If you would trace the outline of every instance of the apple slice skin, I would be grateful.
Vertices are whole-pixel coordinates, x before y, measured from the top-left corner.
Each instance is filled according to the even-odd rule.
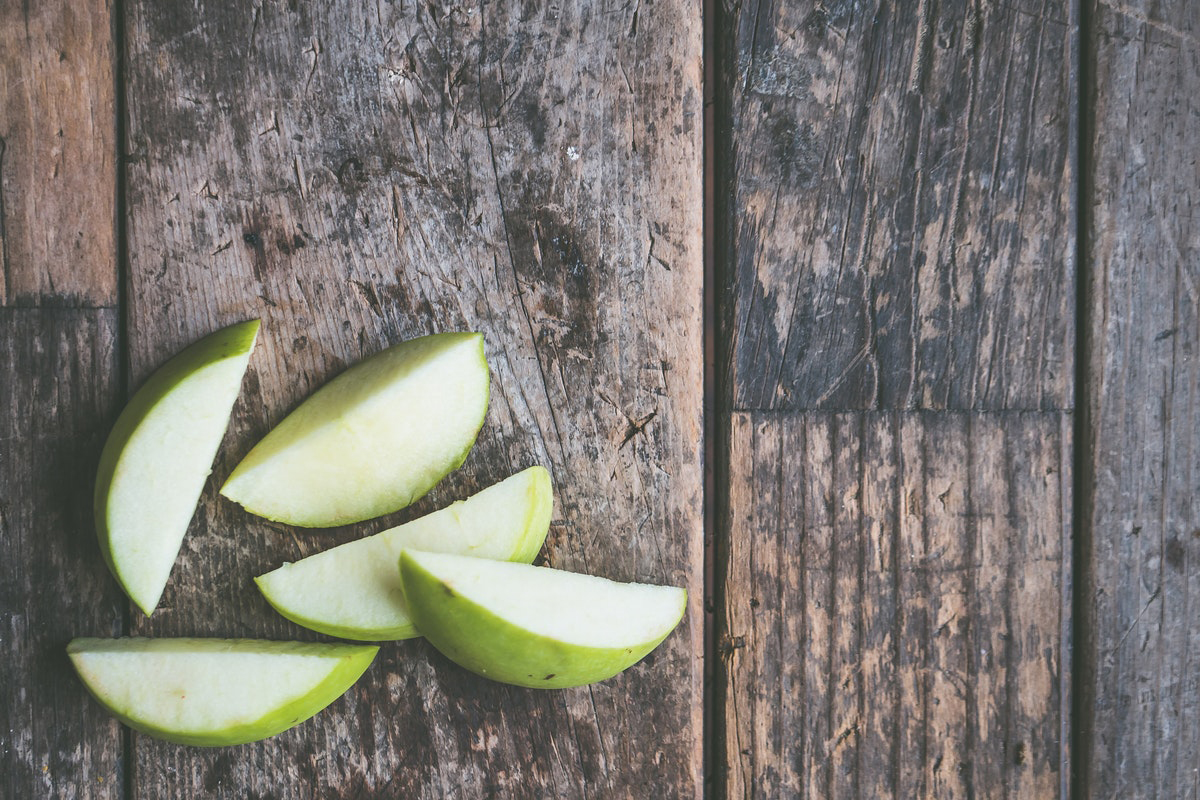
[[[94,492],[94,518],[102,556],[110,571],[127,594],[131,594],[130,585],[113,558],[112,531],[109,522],[109,495],[122,454],[141,422],[160,401],[195,372],[198,367],[246,355],[253,349],[260,326],[260,320],[254,319],[223,328],[193,343],[174,356],[151,375],[132,397],[119,416],[107,439],[99,461]],[[135,600],[148,617],[156,605]]]
[[[395,552],[401,549],[406,526],[402,525],[331,549],[255,578],[256,585],[275,610],[289,620],[312,630],[342,638],[360,641],[389,641],[420,637],[412,621],[399,609],[393,624],[370,626],[354,626],[332,623],[297,611],[284,592],[277,591],[273,576],[296,567],[311,559],[318,559],[343,549],[365,547],[369,541],[379,542],[388,559],[389,570],[394,576],[394,587],[388,588],[398,594],[400,590],[400,576],[395,567]],[[423,524],[430,525],[440,515],[455,513],[459,507],[510,481],[528,480],[528,509],[514,547],[510,552],[486,551],[483,557],[527,563],[535,559],[545,540],[553,510],[553,489],[549,473],[544,467],[534,466],[484,490],[470,498],[421,518]],[[459,552],[451,548],[440,549],[434,546],[436,542],[424,541],[421,546],[425,549],[443,552]],[[395,600],[397,604],[404,602],[400,594]],[[355,576],[347,576],[347,580],[353,580]]]
[[[485,420],[489,400],[490,376],[481,333],[440,333],[400,342],[349,367],[308,397],[275,427],[237,465],[219,492],[257,516],[300,527],[319,528],[355,523],[400,510],[421,498],[448,474],[463,465]],[[470,431],[462,431],[458,442],[430,458],[424,475],[395,483],[381,484],[371,499],[350,498],[350,490],[388,471],[379,455],[360,452],[368,441],[372,447],[380,445],[379,437],[363,437],[361,432],[345,439],[353,452],[339,457],[362,474],[347,483],[347,470],[323,471],[323,478],[293,470],[291,481],[281,481],[271,460],[280,459],[283,452],[325,427],[325,444],[329,446],[333,429],[349,432],[345,417],[362,398],[358,391],[364,382],[377,389],[387,384],[380,379],[392,370],[402,371],[423,359],[469,343],[473,349],[478,371],[471,377],[478,400],[470,410]],[[308,484],[302,502],[310,508],[300,508],[290,499],[281,499],[282,493],[294,488],[298,480]],[[387,457],[398,460],[411,458],[411,454],[398,452]],[[330,460],[322,456],[314,466],[319,470]],[[367,472],[357,466],[374,463],[377,469]],[[300,456],[292,464],[306,461]],[[341,479],[343,486],[330,483]]]
[[[405,597],[417,629],[437,650],[460,666],[485,678],[528,688],[555,689],[576,687],[608,679],[637,663],[665,640],[682,618],[686,607],[686,592],[680,590],[679,614],[673,625],[653,639],[626,647],[590,647],[566,643],[550,637],[537,635],[506,620],[465,597],[418,562],[419,553],[407,550],[401,554],[400,567]]]
[[[346,692],[371,665],[378,650],[375,645],[321,644],[234,639],[119,639],[77,638],[69,643],[67,652],[78,675],[88,691],[110,714],[129,727],[156,738],[179,744],[209,747],[237,745],[269,738],[310,719]],[[154,644],[200,644],[205,647],[220,646],[259,648],[282,653],[316,653],[337,654],[339,662],[327,676],[307,693],[295,699],[284,708],[270,712],[255,720],[220,729],[185,731],[167,729],[126,709],[117,708],[95,690],[85,661],[87,652],[96,649],[109,650],[149,645],[153,648]]]

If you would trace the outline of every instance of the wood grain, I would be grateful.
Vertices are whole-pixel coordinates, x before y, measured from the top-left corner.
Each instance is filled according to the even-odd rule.
[[[732,419],[728,529],[738,532],[729,542],[723,662],[727,680],[728,797],[1050,797],[1059,795],[1065,769],[1062,730],[1069,660],[1062,616],[1069,587],[1070,476],[1069,421],[1060,413],[815,412],[784,414],[735,412]]]
[[[721,444],[728,452],[719,528],[718,733],[725,739],[717,783],[729,797],[1065,797],[1068,777],[1071,408],[1074,388],[1075,21],[1060,6],[1029,4],[796,3],[731,5],[718,23],[723,137],[718,143],[719,255],[725,262],[720,318]]]
[[[118,353],[117,266],[115,245],[116,149],[111,10],[105,2],[0,4],[0,469],[0,648],[0,798],[123,798],[123,766],[120,727],[89,697],[68,663],[64,647],[73,637],[120,635],[125,601],[101,560],[92,522],[91,493],[96,462],[122,392]]]
[[[430,3],[248,4],[205,2],[131,2],[126,27],[129,52],[130,359],[138,380],[183,344],[223,324],[257,315],[265,324],[227,440],[159,612],[134,624],[141,633],[309,637],[272,613],[249,580],[266,569],[459,498],[535,462],[551,467],[559,500],[544,560],[554,565],[624,579],[687,585],[695,599],[680,629],[647,661],[617,679],[586,689],[540,693],[487,683],[452,666],[419,641],[388,645],[359,685],[318,718],[266,743],[207,753],[135,739],[135,797],[272,797],[697,796],[701,793],[702,553],[701,29],[698,8],[676,1],[640,6],[576,4],[447,6]],[[348,364],[393,342],[434,330],[483,330],[494,377],[489,422],[465,466],[409,512],[376,524],[328,533],[297,531],[250,517],[217,497],[214,489],[253,442],[307,393]]]
[[[116,305],[117,288],[115,257],[116,146],[111,7],[102,0],[38,3],[5,0],[0,3],[0,257],[4,269],[0,285],[0,305],[23,306],[50,304],[91,307]]]
[[[121,738],[118,724],[91,699],[71,669],[64,648],[73,637],[120,635],[124,599],[102,562],[92,523],[91,492],[94,471],[118,395],[115,310],[54,309],[0,309],[0,502],[0,563],[8,565],[0,574],[0,637],[5,655],[0,661],[0,797],[122,798]]]
[[[981,408],[987,409],[1063,409],[1073,390],[1074,167],[1070,159],[1076,90],[1072,62],[1073,23],[1064,4],[1025,1],[1014,3],[749,2],[733,5],[718,27],[725,33],[718,58],[730,134],[725,146],[728,246],[721,255],[728,263],[723,334],[732,403],[739,409]]]
[[[1200,373],[1194,362],[1200,338],[1195,269],[1200,255],[1200,225],[1197,221],[1200,175],[1195,154],[1200,148],[1200,8],[1193,2],[1092,3],[1094,108],[1088,144],[1091,160],[1086,249],[1092,273],[1087,298],[1090,318],[1089,432],[1093,441],[1083,511],[1090,532],[1084,651],[1079,727],[1087,750],[1081,773],[1081,796],[1104,798],[1199,797],[1200,791],[1200,519],[1194,499],[1200,491]]]

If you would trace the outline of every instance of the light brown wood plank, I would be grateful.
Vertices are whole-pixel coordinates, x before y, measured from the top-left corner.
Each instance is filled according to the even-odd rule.
[[[1200,100],[1200,7],[1192,2],[1091,2],[1094,105],[1089,131],[1090,180],[1086,248],[1092,276],[1089,287],[1089,431],[1092,441],[1083,511],[1090,537],[1086,554],[1091,579],[1084,589],[1088,614],[1081,685],[1081,796],[1135,798],[1200,796],[1200,521],[1194,499],[1200,489],[1200,372],[1194,363],[1200,336],[1195,270],[1200,244],[1196,207],[1200,199]]]
[[[123,799],[120,726],[90,698],[71,668],[64,650],[75,636],[119,636],[124,599],[101,559],[92,521],[91,492],[94,471],[117,398],[116,312],[111,310],[0,308],[0,564],[0,643],[5,655],[0,661],[0,796],[7,798],[63,797]]]
[[[721,650],[729,683],[726,699],[729,797],[1049,797],[1061,795],[1065,776],[1063,726],[1068,683],[1068,641],[1062,634],[1070,532],[1069,417],[1062,413],[986,412],[736,413],[732,417],[728,524],[740,534],[729,541],[728,583],[743,590],[725,597],[728,633]]]
[[[25,306],[47,304],[92,307],[117,304],[117,272],[115,266],[116,145],[111,5],[101,0],[37,3],[4,0],[0,5],[0,258],[3,268],[0,280],[0,305]]]
[[[447,663],[422,642],[390,643],[358,686],[317,719],[267,742],[231,751],[198,752],[136,738],[137,797],[247,797],[697,796],[702,792],[701,183],[700,17],[693,4],[532,6],[354,2],[250,5],[208,0],[201,2],[131,2],[128,17],[130,136],[130,357],[136,381],[189,340],[233,320],[260,315],[264,328],[229,435],[159,611],[135,630],[158,635],[201,634],[308,638],[309,634],[274,615],[249,581],[257,573],[395,520],[328,533],[296,531],[248,516],[216,496],[214,489],[254,441],[306,394],[349,363],[394,341],[438,330],[483,330],[494,377],[489,421],[467,465],[401,518],[432,510],[532,463],[546,463],[555,478],[558,503],[545,561],[620,579],[686,584],[693,599],[682,627],[651,658],[617,679],[586,689],[540,693],[487,683]]]

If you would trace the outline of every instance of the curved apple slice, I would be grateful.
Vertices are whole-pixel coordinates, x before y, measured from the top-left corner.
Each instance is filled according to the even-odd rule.
[[[534,688],[567,688],[607,679],[636,663],[660,644],[681,620],[686,604],[686,590],[674,587],[616,583],[607,579],[546,568],[446,554],[404,550],[400,559],[403,589],[410,612],[419,632],[447,657],[471,671],[494,680]]]
[[[190,638],[168,639],[125,638],[112,639],[79,638],[70,642],[66,651],[89,692],[116,717],[129,726],[157,738],[183,744],[214,746],[239,744],[273,736],[312,717],[344,693],[369,666],[379,648],[368,645],[333,644]]]
[[[149,616],[158,604],[224,435],[259,328],[258,319],[221,329],[189,346],[155,372],[137,392],[121,414],[109,436],[100,459],[94,498],[95,521],[104,559],[126,593]]]
[[[258,587],[278,613],[301,625],[333,636],[370,641],[404,639],[419,635],[407,614],[396,562],[404,548],[454,553],[491,559],[527,562],[534,560],[547,534],[553,506],[551,479],[546,469],[536,465],[451,506],[392,529],[324,551],[255,578]]]
[[[484,421],[489,397],[489,376],[481,334],[448,332],[399,343],[351,367],[309,397],[254,447],[232,473],[220,492],[252,513],[274,520],[305,527],[328,527],[376,517],[408,506],[464,461]]]

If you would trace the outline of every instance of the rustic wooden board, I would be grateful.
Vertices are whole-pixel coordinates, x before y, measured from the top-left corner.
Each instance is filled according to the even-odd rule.
[[[651,5],[446,6],[420,3],[248,4],[131,1],[125,26],[129,52],[129,355],[137,381],[180,346],[219,325],[257,315],[265,324],[223,452],[158,613],[133,625],[140,634],[311,636],[274,615],[249,582],[254,574],[385,524],[324,533],[295,530],[254,519],[216,496],[214,489],[253,442],[308,392],[352,361],[399,340],[436,330],[475,329],[485,333],[494,379],[489,423],[466,465],[404,517],[425,512],[538,461],[552,468],[559,499],[545,561],[618,578],[687,585],[695,598],[683,625],[657,653],[622,677],[589,689],[541,693],[486,683],[452,666],[419,641],[387,645],[361,683],[320,717],[268,742],[211,753],[135,738],[135,797],[249,797],[699,796],[701,787],[702,514],[701,23],[697,7],[677,0]]]
[[[1089,125],[1090,177],[1086,248],[1092,272],[1088,295],[1090,349],[1089,411],[1092,446],[1081,507],[1091,535],[1088,551],[1087,620],[1078,726],[1084,753],[1080,796],[1140,798],[1200,796],[1200,538],[1200,514],[1194,499],[1200,490],[1200,378],[1195,362],[1200,335],[1195,267],[1200,256],[1200,225],[1197,221],[1200,132],[1200,7],[1184,0],[1163,3],[1091,4],[1093,41],[1090,66],[1094,84],[1094,115]]]
[[[726,371],[734,407],[749,409],[973,408],[1058,410],[1072,394],[1074,327],[1074,198],[1071,147],[1076,92],[1072,61],[1073,24],[1063,3],[816,3],[737,3],[718,26],[725,33],[718,56],[731,136],[723,149],[729,205],[728,296],[725,302]]]
[[[89,1],[69,4],[0,3],[0,384],[0,610],[0,797],[123,798],[123,765],[120,727],[88,697],[69,665],[64,648],[75,635],[120,635],[125,601],[101,561],[91,517],[91,489],[96,461],[119,400],[117,273],[115,242],[116,158],[110,11],[106,3]]]
[[[718,24],[723,141],[718,142],[719,256],[726,263],[721,308],[722,447],[727,450],[720,520],[717,734],[725,740],[717,782],[730,797],[873,797],[1066,796],[1068,748],[1071,415],[1073,401],[1075,26],[1065,10],[1030,4],[795,4],[732,5]]]
[[[0,4],[0,258],[4,264],[0,285],[0,305],[35,305],[43,301],[76,306],[104,306],[116,304],[117,284],[115,249],[116,147],[111,7],[99,0],[63,3],[24,3],[8,0]]]
[[[727,678],[728,797],[1057,797],[1065,770],[1061,722],[1067,700],[1064,671],[1070,661],[1064,632],[1070,543],[1070,422],[1057,412],[877,412],[735,413],[732,418],[728,530],[732,530],[725,605],[728,630],[721,654]]]
[[[0,796],[7,798],[60,797],[121,798],[122,763],[120,727],[87,694],[71,668],[64,649],[72,637],[120,635],[125,600],[102,562],[92,523],[91,492],[94,470],[118,394],[116,310],[0,308],[0,562],[7,566],[0,574],[0,639],[5,655],[0,661]]]

